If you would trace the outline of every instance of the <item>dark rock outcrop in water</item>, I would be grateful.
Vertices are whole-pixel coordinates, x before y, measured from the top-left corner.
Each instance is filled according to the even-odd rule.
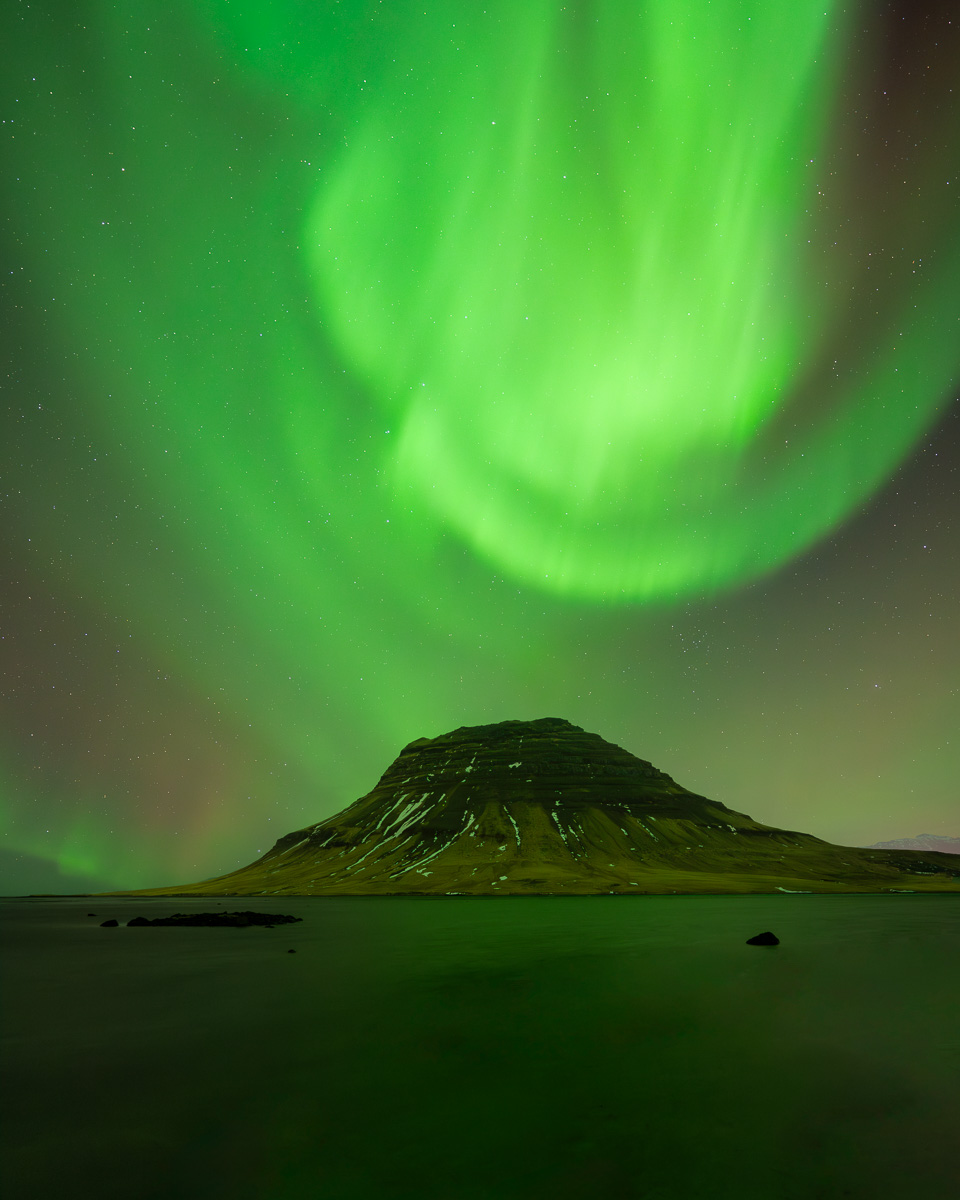
[[[303,919],[295,916],[258,913],[250,910],[225,913],[204,913],[184,914],[178,913],[171,916],[151,919],[138,917],[128,921],[128,927],[147,926],[186,926],[231,927],[243,928],[251,926],[261,926],[272,927],[276,925],[297,922]]]
[[[839,847],[807,834],[770,827],[688,790],[648,762],[564,720],[547,718],[461,728],[432,739],[420,738],[406,746],[371,791],[338,814],[283,837],[253,864],[215,880],[125,894],[152,895],[527,895],[913,891],[960,891],[960,866],[948,856]]]
[[[774,946],[780,944],[780,939],[770,931],[766,931],[747,939],[746,945],[767,946]]]

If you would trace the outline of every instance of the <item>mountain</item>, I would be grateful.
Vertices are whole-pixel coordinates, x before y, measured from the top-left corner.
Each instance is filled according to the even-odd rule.
[[[808,892],[960,891],[960,863],[944,854],[838,847],[807,834],[770,827],[686,789],[650,763],[560,718],[463,727],[433,739],[421,738],[406,746],[372,790],[335,816],[284,836],[256,862],[222,877],[198,883],[126,893],[141,895],[477,895]]]
[[[940,835],[926,834],[921,834],[916,837],[879,842],[868,848],[875,849],[881,849],[931,851],[955,855],[960,855],[960,837],[954,838]]]

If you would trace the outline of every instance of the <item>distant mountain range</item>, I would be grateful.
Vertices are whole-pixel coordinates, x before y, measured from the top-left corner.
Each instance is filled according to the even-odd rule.
[[[921,834],[915,837],[879,842],[867,848],[874,849],[912,850],[923,851],[934,851],[947,854],[960,855],[960,837],[956,838],[930,834]]]
[[[686,789],[651,764],[561,718],[462,727],[434,739],[420,738],[404,748],[372,791],[333,817],[284,836],[255,863],[213,880],[119,894],[156,895],[524,895],[928,891],[960,891],[960,862],[944,853],[834,846],[808,834],[771,827]]]

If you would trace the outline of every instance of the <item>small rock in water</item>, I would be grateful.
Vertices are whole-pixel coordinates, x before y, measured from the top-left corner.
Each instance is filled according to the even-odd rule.
[[[766,931],[747,939],[746,944],[751,945],[771,946],[780,944],[780,940],[771,931]]]
[[[296,949],[288,949],[287,954],[292,954],[296,953]]]
[[[118,921],[115,919],[109,919],[101,923],[101,927],[118,927]]]
[[[87,916],[90,917],[94,917],[98,914],[92,913],[88,913]]]

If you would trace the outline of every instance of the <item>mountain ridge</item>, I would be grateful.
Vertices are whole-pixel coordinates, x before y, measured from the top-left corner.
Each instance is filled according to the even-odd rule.
[[[418,738],[406,745],[372,790],[329,818],[283,836],[257,861],[226,875],[199,883],[110,894],[145,895],[431,895],[693,894],[810,891],[960,891],[960,868],[948,855],[834,846],[809,834],[768,826],[684,787],[648,762],[560,717],[460,727],[435,738]]]
[[[920,834],[912,838],[903,838],[877,842],[865,848],[872,849],[899,849],[923,851],[932,851],[960,856],[960,837],[951,837],[942,835],[926,834]]]

